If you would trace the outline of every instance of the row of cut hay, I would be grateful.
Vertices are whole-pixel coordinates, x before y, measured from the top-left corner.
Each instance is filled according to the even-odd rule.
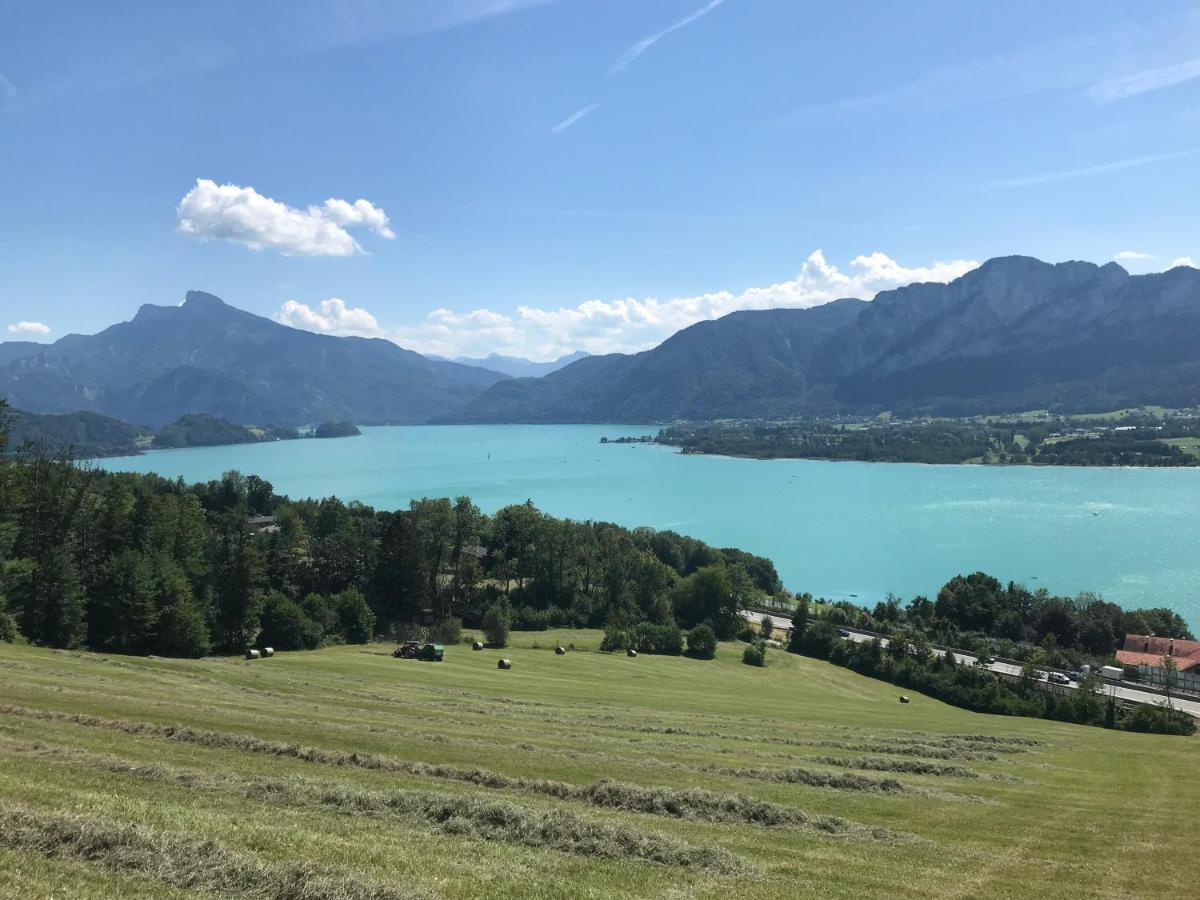
[[[830,816],[814,817],[798,809],[740,795],[718,794],[700,789],[682,790],[643,787],[605,780],[585,787],[552,780],[514,777],[482,769],[395,759],[369,754],[323,749],[261,739],[253,736],[214,732],[186,727],[103,719],[95,716],[0,706],[0,714],[63,722],[195,744],[200,746],[293,759],[323,765],[352,767],[470,783],[489,788],[508,789],[603,807],[677,818],[776,827],[793,827],[825,833],[893,842],[911,839],[907,835]]]
[[[415,900],[429,895],[404,886],[388,885],[353,874],[304,863],[269,863],[250,853],[234,850],[214,840],[201,841],[169,831],[73,815],[36,810],[22,805],[0,801],[0,848],[97,866],[111,872],[148,878],[173,887],[230,897],[272,900]]]
[[[976,771],[961,765],[933,762],[915,759],[894,759],[878,757],[844,757],[822,756],[812,759],[816,763],[843,768],[849,768],[870,771],[883,771],[917,775],[966,779],[976,779],[980,777]]]
[[[697,846],[656,833],[613,823],[596,822],[566,810],[541,810],[486,797],[456,796],[413,790],[368,791],[333,783],[315,783],[299,779],[243,778],[231,775],[213,775],[197,769],[133,762],[118,756],[31,745],[21,748],[35,758],[151,782],[230,793],[253,802],[289,807],[302,806],[327,809],[338,813],[392,819],[444,833],[598,858],[634,860],[674,867],[704,869],[724,874],[746,870],[744,860],[720,848]]]
[[[739,778],[804,785],[811,787],[849,791],[895,794],[908,793],[911,789],[895,778],[876,778],[855,774],[836,772],[823,772],[800,767],[772,768],[735,768],[714,766],[706,769],[715,774]]]
[[[813,815],[797,808],[761,800],[741,794],[723,794],[701,789],[682,790],[662,788],[648,788],[605,780],[580,789],[582,798],[595,805],[634,812],[724,823],[752,824],[767,827],[791,827],[828,835],[893,843],[910,843],[922,840],[912,835],[856,822],[836,816]]]
[[[813,746],[857,752],[940,760],[965,761],[994,761],[999,758],[996,753],[988,751],[972,750],[926,744],[902,742],[881,742],[871,743],[830,740],[822,740],[813,742]]]
[[[930,743],[899,739],[871,743],[853,742],[834,739],[805,739],[774,735],[732,734],[683,728],[675,726],[642,726],[632,729],[636,733],[670,735],[757,744],[771,744],[798,747],[821,747],[861,752],[924,757],[934,759],[995,761],[1000,753],[1025,753],[1025,747],[970,743],[964,746],[947,741]]]

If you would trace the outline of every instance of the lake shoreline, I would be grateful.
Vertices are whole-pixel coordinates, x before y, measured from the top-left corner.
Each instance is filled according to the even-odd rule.
[[[192,483],[212,480],[233,469],[268,480],[278,492],[296,498],[356,500],[382,510],[400,509],[423,497],[469,496],[486,512],[528,501],[557,517],[677,531],[718,547],[738,547],[772,559],[789,590],[872,603],[890,591],[902,597],[933,596],[952,574],[987,570],[1006,581],[1042,585],[1062,596],[1092,590],[1127,608],[1167,605],[1200,626],[1200,568],[1193,552],[1200,543],[1200,478],[1171,469],[1152,476],[1133,475],[1145,467],[918,464],[816,466],[822,460],[681,454],[662,445],[640,453],[607,453],[598,440],[617,429],[609,426],[372,426],[356,441],[289,441],[174,450],[96,461],[104,469],[158,473]],[[655,426],[622,425],[622,434],[654,434]]]
[[[762,456],[750,454],[722,453],[702,451],[687,451],[677,445],[660,443],[655,441],[618,443],[610,440],[607,445],[635,446],[639,443],[674,448],[675,455],[750,460],[762,462],[801,461],[816,463],[856,463],[868,465],[906,465],[930,467],[1000,469],[1006,468],[1051,470],[1062,469],[1093,470],[1200,470],[1200,461],[1194,464],[1175,466],[1129,465],[1096,465],[1050,464],[1031,462],[1016,462],[994,463],[968,461],[952,463],[911,460],[867,460],[848,458],[835,458],[804,456]]]

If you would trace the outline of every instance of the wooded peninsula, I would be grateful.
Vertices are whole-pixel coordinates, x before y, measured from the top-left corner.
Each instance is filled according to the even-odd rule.
[[[680,448],[682,452],[772,459],[783,458],[950,464],[1181,467],[1200,465],[1200,410],[1159,410],[1151,408],[1093,415],[1059,416],[1044,412],[1007,417],[893,419],[889,417],[763,421],[728,421],[699,424],[676,424],[660,430],[656,442]]]

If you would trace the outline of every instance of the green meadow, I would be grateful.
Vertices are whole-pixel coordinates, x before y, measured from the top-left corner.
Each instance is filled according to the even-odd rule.
[[[0,645],[0,895],[7,897],[277,897],[284,898],[501,897],[1113,897],[1190,895],[1200,875],[1190,811],[1200,802],[1198,739],[1135,735],[1042,721],[976,715],[916,695],[901,705],[896,688],[814,660],[771,651],[766,669],[741,664],[741,645],[721,644],[717,660],[601,654],[599,632],[517,633],[503,652],[451,645],[442,664],[392,659],[390,645],[345,646],[249,662],[236,658],[163,660]]]

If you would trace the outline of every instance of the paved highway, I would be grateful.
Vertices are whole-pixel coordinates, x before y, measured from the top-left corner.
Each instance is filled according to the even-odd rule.
[[[1166,702],[1165,697],[1156,693],[1142,690],[1126,684],[1102,681],[1101,693],[1134,703],[1160,705]],[[793,627],[792,619],[786,617],[748,611],[743,611],[741,615],[749,621],[758,624],[768,615],[776,628],[786,630]],[[1183,699],[1173,697],[1170,702],[1176,707],[1200,719],[1200,701]],[[986,667],[991,671],[1002,674],[1019,676],[1022,670],[1021,666],[997,661]],[[874,638],[873,634],[847,628],[849,639],[859,643],[868,642]],[[955,657],[956,662],[974,664],[977,659],[973,656],[956,652]],[[1075,689],[1079,686],[1077,682],[1072,681],[1067,687]],[[881,638],[881,642],[885,647],[889,641],[885,638]],[[939,656],[946,651],[934,650]]]

